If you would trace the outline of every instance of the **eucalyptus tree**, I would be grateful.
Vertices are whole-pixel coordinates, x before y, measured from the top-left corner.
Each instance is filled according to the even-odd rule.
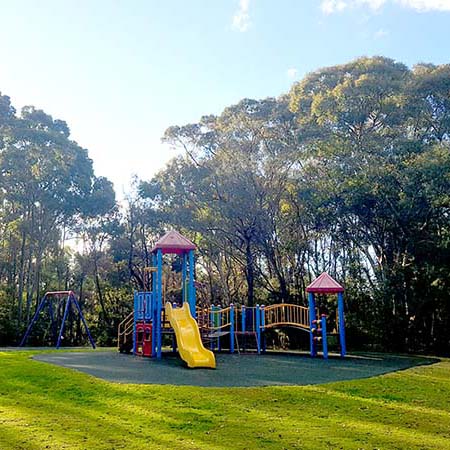
[[[154,208],[166,215],[167,222],[185,226],[200,233],[206,263],[211,271],[213,264],[225,293],[225,301],[230,301],[241,292],[241,286],[233,269],[236,265],[242,267],[246,285],[247,304],[253,305],[256,287],[270,290],[272,294],[285,300],[289,297],[289,284],[282,253],[280,206],[293,171],[298,161],[294,116],[288,109],[286,98],[270,99],[260,101],[245,99],[238,104],[228,108],[219,116],[204,116],[198,124],[172,127],[165,132],[164,140],[173,146],[184,151],[185,155],[172,161],[168,167],[149,182],[141,184],[141,196],[152,199]],[[231,272],[233,288],[229,289]]]
[[[375,278],[377,290],[373,292],[373,305],[369,311],[378,327],[384,330],[385,344],[395,341],[399,346],[410,345],[411,335],[423,334],[422,344],[432,345],[435,337],[430,335],[434,327],[443,322],[426,305],[432,298],[448,321],[448,307],[444,308],[433,290],[433,283],[444,283],[434,261],[437,257],[442,263],[448,255],[448,223],[449,159],[449,136],[450,66],[420,65],[411,70],[404,65],[386,58],[376,57],[359,59],[345,65],[326,68],[312,73],[293,86],[290,95],[292,110],[296,115],[304,139],[310,150],[311,184],[316,192],[321,192],[322,204],[336,219],[340,236],[350,245],[356,246],[362,253],[369,268],[366,273]]]
[[[26,299],[26,314],[28,319],[32,305],[32,298],[37,299],[45,286],[42,285],[42,270],[45,260],[53,258],[56,252],[62,254],[64,247],[62,242],[66,231],[74,228],[83,218],[101,214],[114,205],[114,193],[111,183],[105,179],[94,175],[92,163],[86,150],[70,139],[70,130],[64,121],[54,119],[49,115],[31,106],[22,108],[20,117],[16,115],[14,109],[9,106],[9,100],[1,96],[0,107],[1,120],[0,127],[0,186],[2,225],[9,235],[2,237],[11,254],[10,265],[14,268],[7,282],[9,297],[18,299],[16,316],[20,324],[22,319],[22,300]]]

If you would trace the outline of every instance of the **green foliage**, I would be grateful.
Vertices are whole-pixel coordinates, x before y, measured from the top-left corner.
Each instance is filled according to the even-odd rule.
[[[317,70],[293,85],[287,95],[259,100],[245,99],[216,115],[203,116],[197,123],[168,127],[162,140],[183,152],[150,180],[137,180],[124,209],[115,208],[113,185],[106,179],[94,175],[87,151],[71,140],[68,125],[33,107],[25,107],[19,116],[6,95],[0,98],[0,340],[11,343],[15,328],[19,336],[33,312],[38,298],[45,290],[74,288],[80,297],[96,337],[104,344],[113,344],[118,323],[130,309],[132,289],[149,289],[145,268],[151,265],[151,246],[166,229],[176,228],[198,244],[198,291],[201,302],[219,304],[292,302],[306,305],[305,289],[311,280],[325,270],[346,286],[347,322],[350,345],[407,351],[448,352],[450,261],[450,65],[420,64],[412,68],[382,56],[360,58],[346,64]],[[81,254],[66,252],[66,241],[76,235],[83,243]],[[166,273],[167,292],[179,292],[179,276]]]
[[[115,195],[111,183],[104,178],[96,178],[87,151],[70,139],[70,132],[66,122],[55,120],[46,113],[31,106],[24,107],[18,117],[7,96],[0,96],[0,276],[0,294],[6,297],[7,311],[0,319],[0,329],[6,330],[0,338],[1,343],[15,343],[23,332],[45,290],[69,290],[72,280],[71,268],[72,256],[66,249],[66,241],[69,236],[83,227],[87,218],[93,219],[111,210],[115,204]],[[47,341],[45,332],[42,328],[42,340]]]
[[[369,379],[312,386],[249,388],[201,388],[185,386],[129,385],[105,382],[81,373],[30,360],[28,352],[2,352],[0,356],[0,406],[2,413],[0,423],[0,448],[5,449],[63,448],[72,449],[94,448],[99,449],[123,448],[132,449],[191,449],[297,448],[308,449],[338,448],[355,449],[362,448],[439,449],[448,448],[450,421],[448,413],[450,363],[446,361]]]
[[[174,160],[152,180],[141,184],[140,194],[161,225],[189,228],[202,250],[203,282],[207,284],[211,301],[223,303],[239,301],[246,295],[248,304],[281,301],[305,303],[304,290],[310,280],[325,270],[343,282],[349,293],[349,330],[355,341],[389,349],[446,351],[443,329],[450,323],[450,311],[444,295],[449,283],[449,234],[450,66],[419,65],[411,69],[387,57],[359,58],[347,64],[318,70],[294,85],[288,96],[258,101],[246,99],[227,109],[219,116],[205,116],[196,124],[168,128],[164,141],[185,152],[185,156]]]

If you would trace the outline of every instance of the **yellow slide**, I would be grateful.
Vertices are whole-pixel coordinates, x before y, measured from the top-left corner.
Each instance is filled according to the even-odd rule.
[[[187,364],[189,368],[201,367],[214,368],[216,367],[215,357],[213,353],[205,348],[201,340],[198,324],[192,316],[190,312],[189,303],[184,303],[182,308],[175,308],[168,302],[165,306],[166,314],[169,321],[175,332],[179,351],[181,357]]]

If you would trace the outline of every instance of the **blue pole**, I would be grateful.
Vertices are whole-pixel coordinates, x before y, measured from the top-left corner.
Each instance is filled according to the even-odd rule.
[[[186,283],[187,271],[187,257],[186,253],[183,253],[182,258],[182,304],[187,301]]]
[[[156,294],[157,290],[157,274],[154,272],[152,272],[152,295],[151,299],[152,303],[152,357],[156,357],[156,326],[157,296]],[[153,267],[157,266],[156,265],[156,261],[155,254],[152,254],[151,261]]]
[[[27,329],[19,345],[19,347],[21,347],[25,344],[26,340],[28,337],[34,324],[37,320],[40,312],[43,308],[45,304],[45,302],[47,298],[47,294],[45,294],[40,303],[30,323],[27,328]]]
[[[211,305],[210,314],[210,325],[211,335],[214,333],[215,319],[214,321],[215,315],[215,306],[213,305]],[[214,349],[214,340],[211,336],[210,340],[210,348],[212,352]]]
[[[161,322],[162,300],[162,250],[158,248],[157,253],[157,298],[156,305],[157,303],[156,320],[156,332],[157,358],[161,360],[162,354],[162,347],[161,349],[162,343]]]
[[[246,308],[243,304],[241,307],[241,327],[243,335],[242,336],[242,345],[243,351],[245,351],[246,343],[246,338],[245,334],[246,330]]]
[[[57,342],[56,348],[59,349],[60,347],[61,342],[63,333],[64,331],[65,323],[68,313],[70,305],[70,294],[69,294],[66,301],[65,311],[64,312],[61,326]]]
[[[266,344],[265,325],[265,307],[263,304],[261,307],[261,330],[263,334],[262,335],[262,350],[265,354],[266,350]]]
[[[136,354],[137,350],[136,332],[136,328],[138,309],[138,292],[134,291],[134,299],[133,324],[133,354]]]
[[[73,293],[71,293],[70,297],[77,309],[81,320],[86,330],[88,337],[89,340],[93,349],[97,348],[96,347],[94,340],[91,334],[87,324],[86,322],[80,306]]]
[[[190,249],[189,254],[189,305],[192,317],[195,319],[196,317],[196,303],[195,280],[195,276],[194,255],[194,251]]]
[[[326,320],[326,315],[322,314],[321,320],[322,336],[322,341],[323,357],[324,359],[328,359],[328,354],[327,339]]]
[[[257,351],[259,355],[261,352],[261,336],[260,317],[260,307],[257,303],[255,312],[256,318],[255,316],[256,322],[256,327],[257,345]]]
[[[175,332],[174,332],[172,336],[172,349],[173,353],[175,353],[177,349],[177,344]],[[175,303],[173,303],[172,306],[174,309],[177,308],[177,304]]]
[[[312,331],[315,327],[317,330],[317,324],[312,321],[316,320],[315,315],[315,301],[314,294],[311,292],[308,293],[309,313],[310,336],[310,353],[311,357],[315,357],[317,353],[316,351],[316,347],[314,339],[313,331]]]
[[[218,311],[219,309],[217,321],[218,331],[217,344],[217,348],[220,353],[221,350],[221,342],[220,337],[222,321],[222,314],[221,309],[222,309],[221,305],[218,305]]]
[[[345,329],[344,308],[344,304],[343,293],[339,291],[338,296],[338,304],[339,326],[340,343],[341,351],[341,357],[345,357],[346,353],[346,344]]]
[[[234,347],[235,329],[235,316],[234,305],[230,303],[230,353],[234,353]]]

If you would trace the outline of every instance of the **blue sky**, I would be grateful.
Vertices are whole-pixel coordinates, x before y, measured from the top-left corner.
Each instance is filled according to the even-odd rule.
[[[361,55],[385,55],[410,65],[420,62],[450,63],[450,0],[148,0],[27,0],[0,0],[0,91],[10,96],[16,108],[31,104],[54,116],[67,121],[72,131],[72,138],[88,149],[97,173],[112,179],[120,198],[127,189],[133,173],[147,180],[175,154],[159,141],[166,127],[197,121],[204,114],[218,114],[226,107],[246,97],[257,98],[280,95],[288,90],[293,82],[312,70],[325,66],[343,63]]]

